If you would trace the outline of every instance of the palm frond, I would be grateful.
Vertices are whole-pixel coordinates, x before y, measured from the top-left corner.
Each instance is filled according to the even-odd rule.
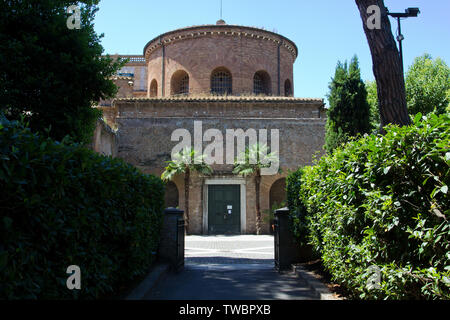
[[[245,149],[245,151],[239,155],[235,161],[233,173],[247,176],[257,172],[258,169],[266,168],[270,167],[274,163],[279,163],[279,158],[276,152],[269,152],[269,148],[266,144],[262,144],[256,143]]]
[[[196,171],[206,175],[210,175],[213,171],[211,167],[205,163],[203,155],[200,155],[191,148],[187,147],[175,154],[174,154],[171,161],[167,161],[168,165],[165,170],[161,176],[162,179],[166,181],[171,180],[178,174],[184,174],[188,169],[191,171]]]

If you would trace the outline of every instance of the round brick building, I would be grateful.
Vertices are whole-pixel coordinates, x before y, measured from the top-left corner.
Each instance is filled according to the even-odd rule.
[[[189,27],[165,33],[151,40],[144,48],[144,55],[147,66],[148,83],[147,92],[147,97],[166,97],[176,95],[201,95],[205,94],[228,95],[258,95],[293,96],[293,66],[298,54],[298,49],[292,41],[278,34],[264,30],[250,27],[227,25],[223,20],[219,20],[216,25],[209,25]]]
[[[293,96],[293,65],[298,55],[298,49],[292,41],[276,33],[256,28],[231,25],[219,20],[216,25],[194,26],[165,33],[153,39],[145,46],[143,55],[116,55],[112,58],[126,58],[127,62],[113,79],[120,90],[114,99],[100,101],[99,107],[103,112],[103,118],[114,130],[109,129],[99,121],[92,143],[94,150],[120,158],[145,173],[161,176],[174,152],[180,145],[193,147],[200,155],[208,157],[214,172],[210,175],[194,174],[186,182],[182,174],[176,175],[166,189],[165,207],[176,207],[189,212],[188,234],[257,234],[256,182],[253,176],[242,177],[233,173],[235,158],[253,143],[265,144],[278,155],[279,161],[273,162],[275,171],[262,175],[259,186],[259,203],[263,216],[262,233],[271,233],[270,213],[275,204],[280,205],[286,200],[285,179],[288,172],[313,163],[313,154],[323,151],[326,118],[323,117],[323,99],[301,98]],[[188,200],[184,191],[187,186],[190,191]]]

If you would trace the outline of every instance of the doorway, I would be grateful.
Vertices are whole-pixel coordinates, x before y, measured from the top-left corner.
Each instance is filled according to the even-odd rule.
[[[241,227],[240,223],[241,219],[241,196],[240,185],[208,185],[208,234],[215,235],[220,234],[222,235],[241,234]]]

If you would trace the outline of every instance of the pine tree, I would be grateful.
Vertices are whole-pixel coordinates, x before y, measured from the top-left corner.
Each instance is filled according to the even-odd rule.
[[[383,132],[383,127],[391,123],[402,126],[411,124],[411,120],[409,116],[406,101],[405,82],[398,49],[392,32],[387,9],[384,4],[384,0],[355,0],[357,6],[360,14],[364,29],[371,53],[373,62],[373,70],[377,85],[380,116],[380,131]],[[367,22],[371,14],[368,8],[374,5],[380,8],[381,20],[381,29],[369,29]]]
[[[344,64],[339,61],[336,68],[335,75],[329,87],[330,91],[328,96],[330,107],[327,112],[326,139],[325,149],[330,153],[337,147],[351,138],[361,134],[369,133],[372,128],[370,116],[370,107],[367,101],[367,91],[364,82],[362,81],[359,67],[358,58],[354,55],[349,66],[346,61]]]

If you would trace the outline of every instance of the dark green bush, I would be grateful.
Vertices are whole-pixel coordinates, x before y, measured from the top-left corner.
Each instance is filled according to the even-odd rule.
[[[450,118],[448,114],[426,118],[419,114],[416,118],[414,127],[388,127],[386,136],[366,136],[337,149],[332,155],[321,158],[315,166],[302,168],[301,185],[298,197],[307,209],[308,241],[320,255],[324,264],[335,280],[354,294],[354,298],[371,299],[450,299],[450,210],[448,193],[450,157]],[[367,286],[374,269],[379,269],[381,276],[380,288]]]
[[[138,170],[118,159],[101,156],[79,145],[58,143],[33,133],[16,122],[9,122],[3,118],[0,126],[0,299],[45,299],[100,298],[115,294],[120,287],[148,271],[158,245],[164,198],[164,186],[159,178],[142,174]],[[67,277],[66,270],[69,265],[78,265],[81,269],[81,290],[68,290],[66,286]]]
[[[301,184],[301,179],[303,172],[303,168],[299,168],[298,170],[288,173],[290,174],[286,177],[286,184],[287,204],[290,210],[290,215],[292,219],[293,223],[293,231],[300,245],[306,245],[308,242],[308,233],[309,235],[307,220],[307,211],[302,200],[299,197],[300,192],[302,183]]]

